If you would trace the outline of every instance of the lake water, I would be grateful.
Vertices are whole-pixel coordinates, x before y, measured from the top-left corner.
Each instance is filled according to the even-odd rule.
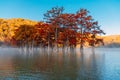
[[[19,50],[15,48],[0,48],[0,80],[120,80],[120,48],[98,48],[94,50],[94,52],[89,48],[84,49],[83,53],[82,51],[81,53],[79,49],[68,51],[58,51],[60,52],[53,51],[49,51],[49,54],[48,51],[42,51],[36,50],[35,52],[31,53],[21,53],[20,50]]]

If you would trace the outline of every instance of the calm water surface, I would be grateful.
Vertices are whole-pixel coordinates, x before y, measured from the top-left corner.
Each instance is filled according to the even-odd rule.
[[[49,51],[49,54],[48,51],[41,51],[37,50],[33,53],[21,53],[20,50],[13,48],[0,48],[0,80],[120,80],[120,48],[96,48],[94,52],[90,49],[86,49],[82,52],[79,51],[79,49],[68,51],[61,51],[57,52]]]

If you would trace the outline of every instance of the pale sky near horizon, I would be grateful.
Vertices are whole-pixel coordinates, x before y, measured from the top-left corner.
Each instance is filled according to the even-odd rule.
[[[94,20],[99,22],[99,25],[101,25],[101,28],[105,31],[107,35],[116,34],[120,34],[120,0],[0,0],[0,18],[23,18],[32,20],[39,21],[43,20],[43,15],[46,11],[51,9],[52,7],[59,6],[59,7],[63,6],[65,8],[64,12],[67,13],[74,13],[81,8],[84,8],[90,11],[90,13],[89,14],[93,16]]]

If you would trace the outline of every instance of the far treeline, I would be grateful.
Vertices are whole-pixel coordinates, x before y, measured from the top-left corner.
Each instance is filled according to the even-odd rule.
[[[14,19],[8,20],[0,19],[0,41],[4,43],[14,47],[25,47],[25,46],[29,48],[34,47],[39,47],[46,48],[44,47],[59,48],[63,48],[67,47],[74,48],[78,45],[80,45],[81,50],[82,49],[86,43],[93,47],[99,44],[104,44],[102,39],[99,37],[101,34],[105,34],[98,24],[98,22],[93,19],[91,15],[88,15],[89,11],[85,10],[87,9],[82,9],[78,10],[75,14],[71,13],[64,13],[64,8],[62,7],[53,7],[52,9],[47,11],[44,15],[44,21],[37,22],[28,20],[20,19]]]

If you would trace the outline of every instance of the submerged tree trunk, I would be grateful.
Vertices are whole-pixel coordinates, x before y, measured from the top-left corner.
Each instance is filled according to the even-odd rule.
[[[96,47],[92,46],[92,53],[95,54],[95,48]]]
[[[83,45],[81,43],[80,45],[80,49],[83,49]]]
[[[56,27],[55,36],[55,50],[56,52],[58,47],[57,46],[57,32],[58,32]]]
[[[82,25],[80,29],[81,35],[80,46],[80,50],[83,50],[83,36]]]
[[[67,37],[66,46],[68,52],[69,44],[69,40],[67,35]]]

